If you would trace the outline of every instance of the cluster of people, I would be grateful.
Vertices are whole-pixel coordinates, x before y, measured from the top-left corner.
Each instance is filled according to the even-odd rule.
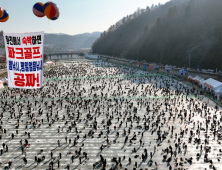
[[[132,68],[115,65],[100,61],[79,62],[65,62],[62,66],[44,71],[44,83],[43,88],[30,90],[8,88],[1,92],[0,111],[0,141],[1,145],[0,168],[11,169],[21,168],[58,169],[122,169],[126,170],[137,169],[169,169],[204,168],[208,169],[209,165],[213,169],[220,167],[222,127],[220,123],[222,119],[221,110],[217,105],[205,103],[202,98],[195,97],[199,92],[192,88],[168,77]]]

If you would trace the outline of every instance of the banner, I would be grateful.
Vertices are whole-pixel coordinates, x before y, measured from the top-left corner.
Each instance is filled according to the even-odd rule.
[[[206,83],[204,83],[206,87],[210,88],[210,89],[214,90],[213,86],[210,85]]]
[[[154,66],[155,71],[156,70],[159,70],[159,66]]]
[[[149,68],[150,70],[154,70],[154,65],[153,64],[149,64]]]
[[[144,68],[147,69],[148,67],[148,65],[144,65]]]
[[[14,34],[7,33],[4,33],[4,37],[6,53],[7,68],[8,74],[8,87],[17,88],[30,89],[37,88],[41,88],[42,86],[43,68],[43,48],[44,36],[44,32],[38,32],[34,33]]]
[[[188,73],[188,71],[186,70],[179,70],[179,74],[182,75],[187,75]]]
[[[165,72],[171,73],[172,69],[171,67],[165,67]]]

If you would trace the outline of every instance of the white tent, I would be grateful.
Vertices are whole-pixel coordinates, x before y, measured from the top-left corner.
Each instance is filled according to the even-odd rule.
[[[214,92],[216,96],[219,92],[220,96],[222,96],[222,86],[221,86],[214,91]]]
[[[200,82],[201,78],[202,77],[199,77],[196,79],[195,80]]]
[[[203,86],[205,84],[203,82],[206,80],[202,78],[198,81],[201,83],[199,84]]]
[[[221,86],[222,88],[222,83],[218,81],[211,78],[208,79],[204,81],[203,82],[205,86],[206,87],[211,89],[215,91],[216,90],[220,88]]]
[[[55,63],[51,61],[47,61],[49,62],[47,62],[45,63],[51,65]]]
[[[206,80],[202,78],[200,80],[201,84],[202,83]]]
[[[196,77],[192,79],[195,80],[199,79],[199,76],[196,76]]]
[[[8,82],[8,78],[4,78],[0,81],[7,82]]]
[[[193,79],[193,80],[197,82],[198,83],[198,87],[202,85],[200,84],[202,84],[200,80],[203,79],[201,77],[197,76]]]

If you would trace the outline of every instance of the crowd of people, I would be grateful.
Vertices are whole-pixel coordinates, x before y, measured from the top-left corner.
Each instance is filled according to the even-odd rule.
[[[200,93],[192,88],[168,77],[136,69],[119,66],[100,61],[79,62],[64,62],[62,66],[44,71],[44,77],[43,88],[30,90],[8,88],[1,92],[0,111],[0,169],[71,169],[122,169],[126,170],[137,169],[170,169],[210,169],[219,169],[222,152],[220,139],[222,130],[220,123],[222,121],[221,108],[212,103],[204,102],[203,98],[196,94]]]

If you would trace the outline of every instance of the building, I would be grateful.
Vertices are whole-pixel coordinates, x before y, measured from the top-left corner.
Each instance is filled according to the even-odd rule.
[[[0,63],[6,63],[6,57],[2,55],[0,55]]]

